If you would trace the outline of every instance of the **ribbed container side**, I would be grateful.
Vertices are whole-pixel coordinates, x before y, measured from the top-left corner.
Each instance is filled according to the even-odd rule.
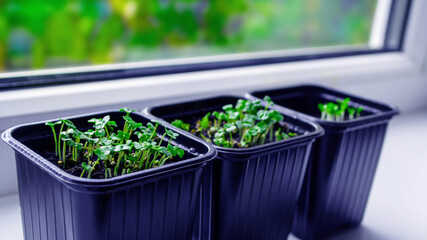
[[[219,199],[217,207],[221,211],[214,211],[219,214],[215,221],[215,225],[217,229],[214,239],[287,239],[292,223],[293,214],[301,187],[309,153],[310,143],[289,148],[283,150],[270,152],[245,161],[229,161],[222,159],[218,163],[217,173],[215,181],[218,185],[218,195]]]
[[[51,176],[33,164],[22,163],[29,160],[17,152],[17,163],[21,208],[25,239],[37,239],[92,240],[96,239],[103,240],[178,239],[190,239],[196,211],[198,205],[203,165],[189,171],[166,175],[154,180],[142,181],[134,185],[118,188],[109,193],[85,192],[79,192],[58,181],[52,181]]]
[[[282,113],[286,123],[295,131],[299,133],[297,137],[286,140],[244,149],[223,148],[215,145],[219,155],[211,162],[212,172],[212,182],[210,186],[212,190],[212,208],[204,212],[211,211],[211,215],[202,215],[202,232],[209,232],[200,239],[230,240],[271,239],[287,239],[292,226],[293,215],[298,199],[307,165],[310,149],[314,140],[323,134],[323,130],[319,125]],[[207,112],[221,110],[224,105],[235,104],[240,97],[232,96],[220,96],[216,97],[162,106],[157,106],[145,109],[145,113],[157,118],[161,121],[166,121],[165,126],[178,132],[190,134],[169,124],[176,119],[180,119],[187,123],[192,119],[205,116]],[[209,176],[209,172],[204,176]]]
[[[313,156],[317,156],[309,165],[307,171],[307,176],[303,188],[298,209],[295,216],[293,230],[294,234],[302,239],[316,239],[327,236],[340,228],[349,227],[360,224],[362,220],[372,185],[387,127],[387,123],[380,124],[351,130],[335,134],[329,139],[321,139],[313,148]],[[335,156],[335,158],[326,158],[321,151],[322,145],[329,144],[324,141],[333,141],[338,147],[334,153],[329,152],[330,156]],[[325,181],[320,183],[315,180],[322,179]],[[331,168],[326,167],[322,168],[321,166],[331,166]]]
[[[211,161],[206,164],[206,166],[203,170],[202,177],[202,181],[200,193],[200,201],[198,209],[196,215],[196,220],[194,229],[192,235],[192,240],[210,240],[212,236],[211,235],[211,224],[212,220],[211,218],[212,214],[213,194],[213,172],[212,174],[213,168],[213,162]]]
[[[399,113],[394,106],[366,99],[324,87],[308,85],[303,85],[292,87],[254,92],[248,95],[251,99],[256,98],[262,99],[267,94],[282,111],[319,124],[324,128],[325,134],[314,143],[302,189],[298,206],[294,219],[292,233],[302,239],[321,239],[347,227],[358,225],[362,220],[378,163],[388,123],[392,117]],[[351,98],[350,107],[364,107],[361,117],[354,119],[335,122],[320,120],[320,113],[317,107],[317,103],[333,102],[347,97]]]
[[[192,136],[179,135],[171,144],[178,145],[186,151],[183,159],[155,168],[107,179],[89,179],[76,177],[61,170],[36,152],[49,151],[53,138],[43,121],[14,127],[5,131],[1,138],[15,150],[22,221],[25,239],[54,240],[58,239],[73,240],[94,240],[171,239],[191,239],[195,224],[197,211],[202,208],[202,197],[201,188],[202,182],[203,177],[207,164],[216,156],[216,152],[210,145],[206,144]],[[87,121],[93,117],[97,118],[109,115],[119,126],[123,126],[122,112],[103,112],[67,118],[83,129],[88,125]],[[146,123],[151,119],[140,114],[132,113],[133,120]],[[156,129],[160,134],[164,133],[165,128],[161,126]]]

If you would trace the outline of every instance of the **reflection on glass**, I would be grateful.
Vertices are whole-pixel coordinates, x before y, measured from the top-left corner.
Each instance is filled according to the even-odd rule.
[[[159,59],[163,59],[236,53],[291,49],[297,48],[354,44],[367,44],[377,1],[370,0],[187,0],[10,0],[0,0],[0,71],[7,71],[74,66]]]

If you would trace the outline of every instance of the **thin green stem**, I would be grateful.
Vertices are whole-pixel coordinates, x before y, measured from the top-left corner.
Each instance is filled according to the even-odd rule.
[[[120,164],[121,160],[123,157],[124,152],[120,152],[117,161],[114,171],[114,176],[117,176],[119,167],[120,167]]]
[[[88,178],[87,176],[88,179],[91,178],[91,175],[94,170],[97,164],[98,166],[99,162],[100,159],[98,158],[97,160],[93,165],[90,170],[88,174]]]
[[[63,125],[61,125],[59,133],[57,146],[58,150],[58,154],[60,161],[61,159],[61,150],[60,146],[61,140],[61,135],[64,125],[64,123],[61,124]]]
[[[143,161],[147,153],[147,151],[144,151],[143,155],[142,153],[138,163],[138,170],[141,170],[143,165],[143,162],[145,161]]]
[[[62,159],[64,167],[65,169],[66,163],[65,155],[66,151],[66,143],[64,140],[63,147],[63,154],[62,152],[63,156],[63,159]]]
[[[156,124],[151,136],[150,135],[150,139],[153,139],[155,135],[159,124],[156,122]]]
[[[51,126],[54,138],[55,146],[55,156],[58,156],[57,143],[57,138],[54,125]]]

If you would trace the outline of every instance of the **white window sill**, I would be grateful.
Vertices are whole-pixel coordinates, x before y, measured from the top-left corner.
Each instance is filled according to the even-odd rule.
[[[342,232],[328,239],[331,240],[348,240],[369,239],[373,240],[386,239],[424,239],[427,234],[427,228],[425,228],[425,219],[427,219],[427,209],[424,205],[427,201],[427,189],[419,184],[427,182],[427,161],[427,149],[424,144],[427,133],[426,121],[427,117],[427,109],[413,113],[401,115],[391,121],[384,145],[364,219],[360,227]],[[3,239],[23,239],[18,194],[4,196],[0,198],[0,230]],[[292,235],[289,239],[296,239]]]
[[[27,115],[78,109],[83,107],[87,108],[122,104],[158,98],[172,97],[235,90],[242,92],[246,90],[277,87],[308,82],[326,85],[341,89],[348,89],[359,94],[370,96],[380,100],[390,100],[390,93],[372,96],[369,90],[370,85],[384,84],[391,87],[400,86],[404,81],[406,86],[414,86],[412,90],[421,92],[417,80],[421,73],[418,67],[404,53],[387,53],[362,56],[338,58],[250,67],[158,76],[69,85],[7,91],[0,92],[0,108],[7,111],[0,111],[0,118],[13,117]],[[413,107],[416,102],[397,102],[394,104]]]

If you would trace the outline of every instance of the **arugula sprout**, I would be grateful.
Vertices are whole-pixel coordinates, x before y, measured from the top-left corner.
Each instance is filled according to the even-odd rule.
[[[190,130],[190,124],[179,119],[173,120],[172,125],[178,127],[204,139],[205,141],[212,142],[217,145],[228,148],[245,148],[253,146],[261,145],[267,142],[280,141],[297,135],[282,127],[283,115],[269,108],[275,104],[267,95],[264,99],[267,103],[264,107],[259,100],[253,100],[239,99],[235,105],[231,104],[224,105],[221,109],[223,111],[217,111],[209,112],[195,123],[195,128]],[[184,129],[183,125],[187,128]],[[276,134],[279,129],[280,131]]]
[[[331,121],[344,121],[346,113],[347,113],[348,117],[349,120],[353,120],[355,118],[355,114],[356,114],[356,118],[360,118],[361,116],[361,112],[363,111],[363,107],[354,108],[349,106],[350,101],[351,101],[349,97],[348,97],[341,100],[339,98],[336,102],[318,103],[318,108],[321,113],[321,118],[322,120]]]
[[[130,114],[135,111],[125,108],[119,110],[126,114],[123,116],[124,124],[122,129],[117,129],[117,123],[111,120],[108,115],[98,119],[94,117],[87,122],[93,123],[93,127],[83,132],[78,129],[70,120],[62,119],[55,123],[47,122],[46,125],[52,129],[54,140],[55,155],[58,159],[58,164],[65,170],[76,168],[81,168],[80,177],[84,177],[91,178],[94,171],[99,172],[103,172],[105,178],[122,175],[150,168],[159,167],[176,158],[183,158],[185,154],[184,150],[176,146],[172,145],[172,140],[176,139],[179,135],[171,130],[165,128],[165,132],[161,137],[157,132],[159,122],[152,121],[156,124],[150,122],[144,125],[133,120]],[[59,132],[55,128],[56,125],[61,125]]]
[[[187,124],[185,123],[181,120],[176,119],[176,120],[171,123],[174,126],[178,128],[182,129],[186,131],[190,131],[190,124]]]
[[[46,126],[50,126],[52,130],[54,138],[55,146],[55,156],[58,156],[58,142],[55,129],[55,125],[58,125],[62,123],[60,122],[56,122],[54,123],[50,122],[46,122],[45,124]]]

